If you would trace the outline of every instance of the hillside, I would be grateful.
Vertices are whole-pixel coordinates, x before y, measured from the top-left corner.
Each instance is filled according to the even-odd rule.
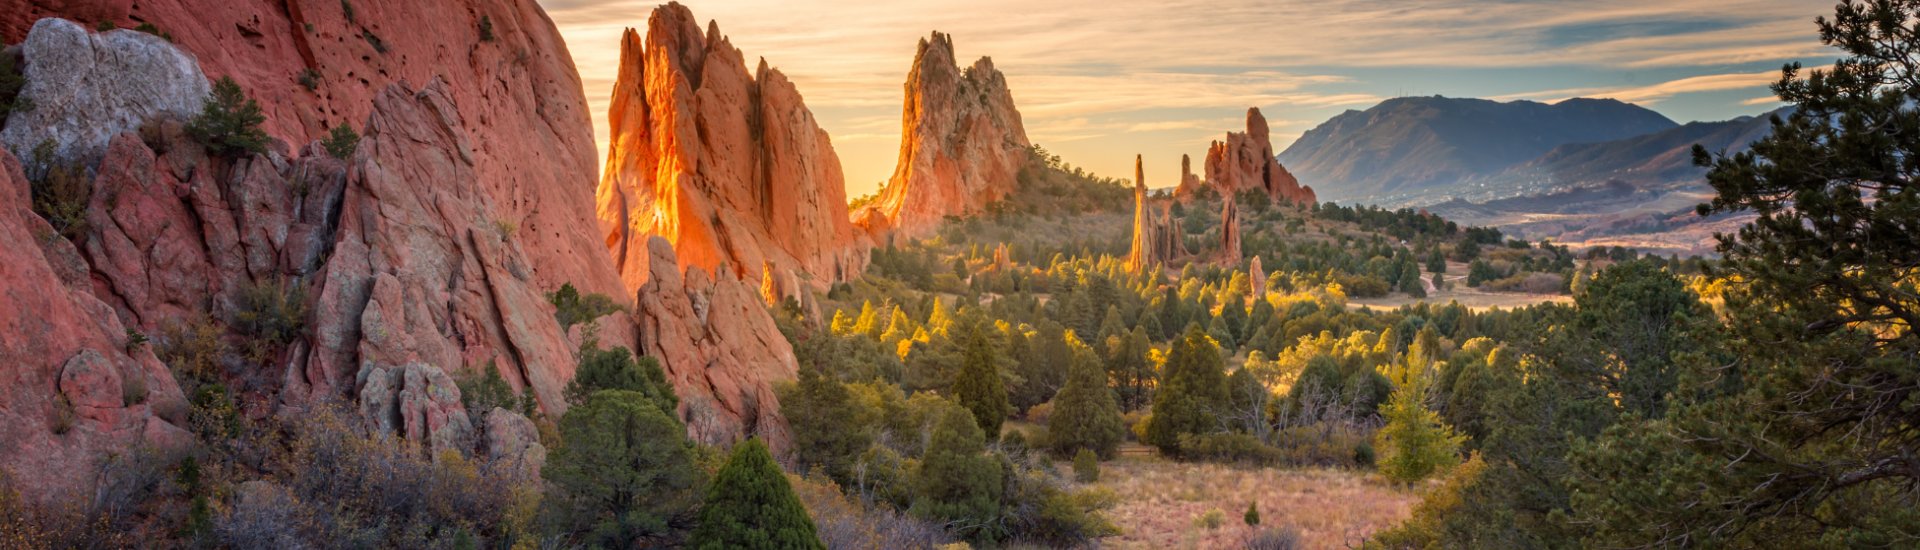
[[[1634,105],[1607,99],[1574,99],[1552,104],[1523,101],[1507,102],[1438,96],[1394,98],[1364,111],[1348,111],[1310,130],[1279,154],[1279,160],[1304,182],[1314,186],[1324,201],[1400,204],[1451,191],[1454,185],[1481,179],[1569,144],[1610,141],[1672,129],[1678,124],[1657,113]]]

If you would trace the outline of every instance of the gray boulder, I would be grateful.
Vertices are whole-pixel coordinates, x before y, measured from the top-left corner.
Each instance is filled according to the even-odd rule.
[[[20,95],[31,102],[33,108],[7,117],[0,141],[25,163],[49,160],[32,158],[35,147],[44,141],[54,142],[54,160],[63,164],[81,160],[91,166],[98,163],[113,135],[138,129],[149,119],[165,113],[188,119],[198,113],[211,88],[195,57],[157,36],[131,30],[117,30],[95,33],[66,19],[44,18],[35,23],[21,47],[26,84]]]

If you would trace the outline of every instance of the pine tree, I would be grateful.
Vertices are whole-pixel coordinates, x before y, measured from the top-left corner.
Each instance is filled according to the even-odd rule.
[[[222,77],[214,84],[211,95],[204,101],[201,114],[191,120],[187,132],[216,156],[265,152],[268,137],[261,127],[266,117],[257,101],[247,96],[234,79],[229,76]]]
[[[915,476],[916,493],[909,512],[918,517],[948,524],[954,534],[979,542],[991,542],[990,522],[998,515],[1003,486],[1001,463],[984,454],[984,437],[976,421],[965,409],[948,405],[940,415],[929,437],[928,449]]]
[[[1111,457],[1124,435],[1125,429],[1112,391],[1107,384],[1107,376],[1093,351],[1082,344],[1075,347],[1066,385],[1053,400],[1053,411],[1048,420],[1048,432],[1051,436],[1053,449],[1057,456],[1070,456],[1077,450],[1089,449],[1103,457]]]
[[[691,444],[687,441],[685,426],[661,410],[648,395],[624,390],[600,390],[567,411],[558,424],[561,440],[541,472],[551,490],[545,501],[557,526],[592,546],[631,547],[644,540],[664,536],[688,522],[697,506],[704,475],[694,462]]]
[[[584,403],[592,394],[602,390],[620,390],[634,392],[645,397],[670,416],[676,414],[678,402],[675,391],[655,358],[641,355],[637,361],[628,349],[621,347],[603,350],[590,342],[581,349],[581,361],[576,370],[575,376],[562,393],[570,404]]]
[[[772,550],[797,549],[825,549],[808,512],[794,493],[784,473],[759,438],[753,438],[735,446],[727,462],[716,474],[707,495],[697,528],[692,532],[689,547],[704,550],[759,549]]]
[[[813,367],[800,368],[798,384],[782,387],[778,395],[793,437],[793,454],[802,472],[818,466],[831,478],[843,484],[850,484],[853,479],[853,466],[858,456],[872,445],[872,435],[861,427],[859,406],[846,386]]]
[[[1174,456],[1180,455],[1179,436],[1183,434],[1201,434],[1214,432],[1221,425],[1213,409],[1228,402],[1226,381],[1219,349],[1197,325],[1189,325],[1182,337],[1174,342],[1163,372],[1161,385],[1155,393],[1152,412],[1146,430],[1146,442],[1157,447],[1164,453]]]
[[[992,343],[979,323],[969,323],[964,330],[961,368],[954,378],[952,389],[955,400],[973,414],[981,429],[986,433],[998,435],[1009,408],[1005,385],[1000,376]]]

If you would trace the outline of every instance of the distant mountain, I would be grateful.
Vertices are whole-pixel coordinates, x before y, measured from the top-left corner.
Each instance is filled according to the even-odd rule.
[[[1563,189],[1613,183],[1625,183],[1644,189],[1679,183],[1696,183],[1704,176],[1704,169],[1692,165],[1691,149],[1694,144],[1704,145],[1709,151],[1732,153],[1746,150],[1751,143],[1768,135],[1771,130],[1769,121],[1772,115],[1784,116],[1791,108],[1784,108],[1769,113],[1714,122],[1695,122],[1660,132],[1600,143],[1582,143],[1563,145],[1535,159],[1509,169],[1494,180],[1531,184],[1532,188]]]
[[[1281,162],[1304,183],[1313,185],[1323,200],[1389,204],[1417,202],[1436,194],[1447,195],[1458,184],[1482,181],[1569,144],[1607,142],[1679,128],[1679,124],[1654,111],[1616,100],[1576,98],[1552,104],[1524,101],[1505,102],[1435,96],[1391,99],[1365,111],[1348,111],[1307,132],[1278,156]]]

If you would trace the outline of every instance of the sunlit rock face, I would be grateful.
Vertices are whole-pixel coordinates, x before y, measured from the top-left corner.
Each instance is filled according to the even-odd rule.
[[[676,3],[655,8],[644,38],[630,28],[623,38],[621,65],[609,111],[610,146],[598,194],[598,213],[607,248],[629,288],[639,288],[651,274],[647,238],[658,235],[671,242],[682,266],[701,269],[718,278],[759,280],[770,265],[775,273],[795,272],[817,289],[855,276],[864,269],[870,241],[855,230],[848,216],[842,170],[827,134],[820,128],[791,81],[763,60],[751,75],[740,53],[712,22],[703,34],[689,9]]]
[[[1206,185],[1211,187],[1223,197],[1230,198],[1245,190],[1260,190],[1276,201],[1299,204],[1311,204],[1317,200],[1312,188],[1304,186],[1276,160],[1275,153],[1271,143],[1267,121],[1257,108],[1249,108],[1247,116],[1247,129],[1244,133],[1230,132],[1224,141],[1216,141],[1211,144],[1204,161]],[[1200,188],[1182,183],[1179,196],[1185,199]]]
[[[937,32],[921,42],[906,83],[901,150],[895,173],[873,202],[855,215],[861,226],[876,235],[893,229],[907,235],[921,235],[933,229],[947,217],[973,214],[1011,193],[1030,158],[1030,144],[1004,75],[994,68],[991,58],[983,57],[964,70],[956,64],[951,37]]]
[[[1185,255],[1183,240],[1170,212],[1171,202],[1156,210],[1150,203],[1145,183],[1142,159],[1137,155],[1135,173],[1133,239],[1128,258],[1129,269],[1137,271],[1168,265]]]

